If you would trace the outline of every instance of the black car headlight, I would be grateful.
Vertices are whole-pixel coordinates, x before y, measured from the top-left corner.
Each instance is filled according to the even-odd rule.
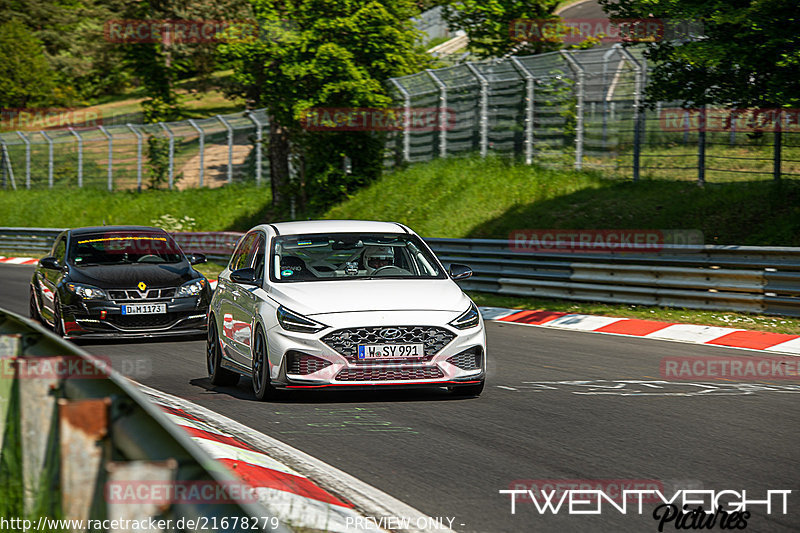
[[[177,293],[177,297],[186,297],[195,296],[199,295],[202,291],[206,283],[205,277],[199,279],[193,280],[184,284],[179,288]]]
[[[108,298],[104,290],[93,286],[75,283],[68,283],[66,286],[69,291],[79,296],[83,299],[90,300],[107,300]]]
[[[453,327],[460,330],[468,329],[477,326],[479,323],[479,311],[475,304],[471,302],[469,309],[454,320],[449,323]]]
[[[304,333],[315,333],[324,329],[328,326],[293,312],[281,306],[277,311],[277,319],[282,328],[288,331]]]

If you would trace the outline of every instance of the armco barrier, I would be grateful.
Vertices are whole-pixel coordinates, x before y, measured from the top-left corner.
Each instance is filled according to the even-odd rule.
[[[508,240],[482,239],[448,239],[432,238],[426,240],[445,264],[464,263],[473,268],[475,276],[459,283],[464,289],[510,295],[589,301],[651,305],[800,316],[800,248],[780,247],[663,245],[658,251],[612,252],[601,250],[586,252],[519,252],[510,248]],[[46,252],[61,229],[0,228],[0,252]],[[226,260],[241,234],[233,232],[196,233],[173,234],[187,252],[201,252],[216,260]]]
[[[215,524],[213,529],[221,531],[290,531],[253,499],[238,497],[244,489],[239,480],[198,446],[183,430],[168,420],[164,413],[139,392],[131,383],[108,366],[109,362],[91,355],[16,314],[0,309],[0,446],[4,459],[0,465],[0,516],[22,518],[53,517],[78,520],[119,519],[138,520],[172,520],[170,530],[202,531],[201,523]],[[151,482],[153,490],[182,486],[200,490],[191,497],[171,498],[149,493],[160,501],[121,501],[109,495],[109,487],[137,487]],[[251,527],[258,517],[258,528]],[[187,527],[191,519],[196,526]]]

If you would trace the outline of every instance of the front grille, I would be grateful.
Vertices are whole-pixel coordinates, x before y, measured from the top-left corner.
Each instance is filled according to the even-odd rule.
[[[336,330],[323,337],[322,341],[350,361],[364,363],[374,363],[374,361],[357,360],[358,344],[382,344],[423,343],[425,358],[416,360],[428,361],[448,344],[456,335],[442,327],[428,326],[376,326],[374,327],[351,328]],[[380,334],[386,330],[399,330],[399,334],[388,340]]]
[[[107,320],[117,326],[124,329],[132,329],[158,327],[165,327],[174,323],[180,316],[176,313],[172,313],[168,312],[163,314],[139,315],[108,315]]]
[[[475,370],[481,368],[481,348],[475,347],[464,351],[447,359],[447,361],[455,366],[464,370]]]
[[[172,288],[154,289],[150,289],[143,293],[135,289],[123,290],[108,290],[108,294],[112,300],[120,301],[131,300],[156,300],[160,299],[173,298],[176,292],[176,288]]]
[[[301,375],[306,375],[314,373],[332,364],[331,362],[320,358],[299,352],[291,351],[287,353],[287,373]]]
[[[407,380],[414,380],[437,379],[445,376],[438,366],[431,367],[401,368],[381,368],[377,367],[369,368],[344,369],[338,373],[335,379],[338,381],[384,381]]]

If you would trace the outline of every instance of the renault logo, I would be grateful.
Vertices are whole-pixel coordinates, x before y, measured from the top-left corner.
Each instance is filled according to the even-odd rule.
[[[140,291],[144,291],[147,287],[147,286],[144,282],[140,281],[138,284],[138,287]]]
[[[383,339],[388,340],[393,340],[398,339],[401,335],[400,329],[396,328],[385,328],[380,330],[379,334]]]

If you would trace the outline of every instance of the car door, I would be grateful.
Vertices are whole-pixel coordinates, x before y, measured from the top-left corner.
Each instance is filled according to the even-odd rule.
[[[40,295],[39,293],[42,315],[47,320],[52,323],[55,315],[54,311],[55,299],[57,288],[64,274],[63,269],[65,265],[67,237],[67,233],[62,233],[56,240],[51,251],[51,256],[55,257],[62,270],[54,270],[41,268],[36,271],[39,277]]]
[[[266,250],[266,238],[263,232],[259,231],[251,254],[249,267],[254,269],[258,277],[258,285],[239,285],[239,295],[233,308],[234,321],[248,324],[250,328],[254,327],[256,315],[259,311],[260,293],[263,293],[262,287],[264,282]],[[251,349],[252,332],[251,328],[247,337],[241,336],[242,346],[242,353],[248,358],[248,364],[252,364]]]
[[[250,323],[241,321],[242,314],[240,310],[243,286],[234,282],[230,278],[230,272],[250,266],[257,241],[257,235],[254,231],[243,237],[233,254],[228,266],[229,272],[220,276],[217,290],[221,291],[220,296],[219,315],[216,320],[221,320],[221,337],[228,356],[240,364],[246,364],[249,360],[249,343]],[[246,335],[247,342],[242,342]]]

